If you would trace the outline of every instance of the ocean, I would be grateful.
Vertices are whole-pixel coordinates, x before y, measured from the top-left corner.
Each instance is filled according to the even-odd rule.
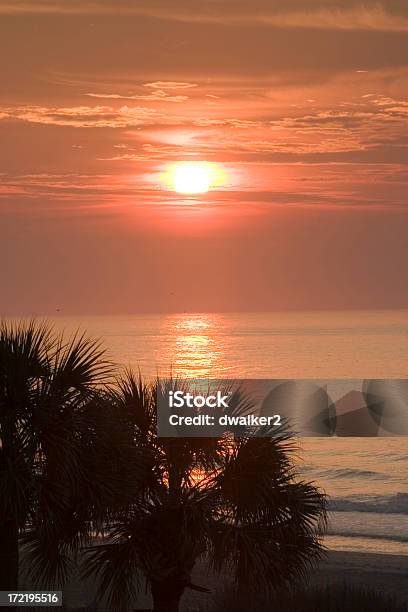
[[[105,316],[60,316],[50,319],[56,330],[71,334],[78,329],[103,340],[110,358],[121,367],[137,368],[147,378],[170,371],[183,377],[244,378],[408,378],[408,310],[395,311],[311,312],[281,313],[214,313]],[[329,496],[329,532],[324,541],[330,549],[408,555],[408,441],[406,437],[383,438],[306,438],[298,440],[302,450],[300,466],[302,477],[316,482]]]

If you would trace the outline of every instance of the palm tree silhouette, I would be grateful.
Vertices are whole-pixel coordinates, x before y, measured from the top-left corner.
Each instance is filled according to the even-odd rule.
[[[0,590],[17,590],[19,573],[19,552],[24,548],[24,558],[32,581],[43,589],[47,584],[63,583],[70,568],[70,554],[89,542],[94,520],[103,520],[107,508],[128,500],[124,492],[134,496],[133,483],[137,481],[137,470],[125,471],[123,465],[140,466],[139,454],[125,426],[117,417],[111,403],[106,401],[101,390],[111,373],[111,367],[98,343],[79,335],[66,343],[62,337],[56,337],[46,325],[33,322],[12,325],[0,323]],[[113,456],[112,444],[118,449]]]
[[[111,400],[128,418],[138,445],[153,455],[153,466],[149,479],[130,505],[114,518],[109,542],[89,549],[84,566],[84,576],[98,576],[100,597],[106,596],[113,610],[126,610],[130,600],[135,597],[144,579],[150,586],[155,612],[178,612],[181,597],[186,587],[201,591],[207,590],[191,582],[192,569],[199,558],[206,558],[215,571],[229,571],[239,585],[263,590],[272,589],[287,581],[301,578],[324,552],[317,532],[326,522],[326,504],[324,495],[312,484],[297,479],[291,455],[296,448],[292,435],[286,431],[274,437],[253,438],[248,436],[237,439],[227,436],[216,438],[158,438],[157,433],[157,397],[165,392],[166,382],[158,380],[152,385],[146,384],[130,372],[119,381]],[[237,396],[235,409],[240,412],[243,399]]]

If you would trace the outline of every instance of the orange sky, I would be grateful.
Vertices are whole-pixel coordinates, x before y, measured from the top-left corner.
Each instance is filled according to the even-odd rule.
[[[192,0],[0,1],[0,203],[2,282],[0,313],[52,313],[58,308],[67,313],[345,308],[408,307],[408,288],[403,273],[407,259],[408,65],[408,6],[405,0],[370,1],[336,0]],[[221,164],[227,174],[226,184],[207,193],[188,198],[168,191],[160,179],[165,165],[182,160],[205,160]]]

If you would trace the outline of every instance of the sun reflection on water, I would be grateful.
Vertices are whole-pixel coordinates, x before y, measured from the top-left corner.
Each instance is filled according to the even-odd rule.
[[[165,350],[166,354],[162,356],[162,361],[170,365],[174,375],[185,378],[198,377],[206,378],[221,375],[227,368],[225,361],[225,350],[223,337],[221,333],[222,323],[218,314],[205,314],[183,315],[177,314],[166,317],[165,325],[167,334],[171,339]]]

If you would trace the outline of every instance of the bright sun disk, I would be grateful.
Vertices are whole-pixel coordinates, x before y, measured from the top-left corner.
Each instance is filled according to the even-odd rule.
[[[188,161],[190,162],[178,162],[170,165],[167,170],[165,177],[165,181],[168,187],[181,194],[195,194],[206,193],[213,187],[221,185],[224,180],[224,173],[216,163]]]

